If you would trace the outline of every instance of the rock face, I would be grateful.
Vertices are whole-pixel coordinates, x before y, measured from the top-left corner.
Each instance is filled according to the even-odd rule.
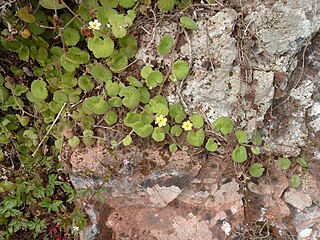
[[[117,150],[112,153],[102,147],[97,147],[86,153],[76,152],[70,160],[72,167],[71,179],[76,189],[92,187],[107,189],[102,206],[89,200],[86,207],[92,223],[80,234],[82,239],[130,239],[177,239],[181,240],[194,239],[224,239],[236,232],[241,232],[237,227],[244,219],[243,197],[250,200],[246,206],[251,221],[275,221],[274,226],[281,226],[282,219],[289,218],[293,225],[289,228],[303,239],[304,235],[318,239],[320,230],[319,221],[310,211],[320,211],[311,204],[319,202],[319,170],[320,152],[319,148],[320,136],[320,38],[317,34],[320,27],[320,4],[313,0],[243,1],[241,6],[237,1],[230,1],[223,6],[195,8],[198,29],[190,33],[180,33],[181,42],[173,57],[187,59],[192,69],[187,79],[179,83],[169,83],[168,98],[171,102],[181,101],[189,112],[204,112],[210,121],[222,115],[229,115],[241,126],[246,127],[250,133],[258,126],[263,128],[266,143],[276,155],[297,156],[301,153],[314,161],[308,179],[302,190],[288,190],[287,176],[279,171],[269,175],[272,181],[261,182],[252,180],[248,185],[236,180],[234,170],[238,173],[242,169],[235,169],[231,162],[216,155],[203,158],[199,155],[191,156],[181,152],[171,154],[159,149],[143,150],[132,147],[123,152]],[[141,49],[136,58],[146,63],[158,66],[164,63],[167,68],[170,62],[157,54],[156,47],[163,33],[169,33],[175,36],[179,33],[178,24],[162,20],[157,24],[144,25],[146,32],[141,33],[140,42]],[[301,227],[303,219],[307,219],[311,224]],[[295,196],[300,196],[300,202],[295,201]],[[102,179],[111,173],[112,178]],[[298,214],[297,209],[304,210]],[[231,175],[226,172],[231,169]]]

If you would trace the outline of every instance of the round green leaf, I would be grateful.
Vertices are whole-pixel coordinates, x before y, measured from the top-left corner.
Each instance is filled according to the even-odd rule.
[[[92,96],[94,97],[90,97],[86,99],[85,98],[84,105],[93,112],[100,115],[103,114],[107,113],[107,112],[109,109],[109,104],[104,100],[102,96]]]
[[[87,75],[83,75],[79,77],[78,82],[79,87],[83,90],[87,92],[91,91],[94,87],[94,84],[91,77]]]
[[[237,163],[242,163],[246,161],[247,159],[247,152],[245,147],[243,146],[239,146],[237,147],[236,147],[232,153],[232,160]]]
[[[106,67],[103,64],[99,63],[94,63],[91,70],[91,74],[94,78],[94,79],[100,83],[106,82],[104,83],[111,81],[112,77],[112,72]]]
[[[115,96],[119,94],[120,90],[119,84],[111,81],[110,81],[105,85],[105,89],[106,89],[109,96],[111,97]]]
[[[243,144],[247,142],[247,135],[245,131],[236,131],[235,134],[239,144]]]
[[[136,87],[128,86],[123,88],[122,88],[119,94],[120,97],[123,97],[122,104],[123,102],[123,105],[131,109],[133,109],[137,107],[139,105],[140,101],[140,94]]]
[[[108,111],[106,114],[105,119],[104,117],[104,121],[109,125],[112,125],[116,123],[118,120],[118,116],[116,112],[112,111]]]
[[[178,80],[182,80],[187,77],[187,76],[189,72],[189,67],[188,62],[187,62],[183,60],[177,60],[172,66],[172,71],[175,79]]]
[[[35,21],[35,17],[31,14],[29,12],[29,8],[27,7],[23,7],[19,9],[16,14],[21,20],[27,23],[33,23]]]
[[[122,142],[124,146],[129,146],[132,142],[132,137],[129,135],[127,135],[123,140]]]
[[[265,169],[264,167],[263,169],[263,165],[259,163],[254,163],[254,165],[253,163],[249,169],[249,174],[250,172],[251,176],[256,177],[261,177]]]
[[[183,131],[181,127],[177,125],[175,125],[171,127],[170,132],[173,136],[179,137]]]
[[[197,29],[197,25],[195,21],[193,21],[190,17],[184,16],[180,18],[180,22],[181,26],[185,27],[186,28],[191,30],[195,30]]]
[[[182,121],[186,118],[186,114],[184,110],[184,108],[181,103],[176,103],[170,106],[170,116],[174,119],[176,123],[182,123]]]
[[[31,85],[31,92],[35,99],[36,98],[38,100],[45,100],[47,98],[48,94],[47,86],[45,82],[42,80],[34,80]]]
[[[251,148],[251,152],[256,155],[259,155],[261,152],[260,147],[252,146]]]
[[[130,8],[134,6],[137,0],[119,0],[119,5],[125,8]]]
[[[113,97],[108,100],[109,105],[112,107],[121,107],[122,105],[122,100],[121,98],[116,96],[117,97]]]
[[[110,69],[115,73],[119,73],[124,71],[128,65],[128,58],[123,54],[115,54],[109,62]]]
[[[68,143],[70,147],[75,148],[80,144],[80,140],[79,137],[75,136],[74,136],[68,140]]]
[[[55,10],[56,9],[61,9],[65,7],[64,3],[63,5],[59,0],[40,0],[39,3],[43,8]]]
[[[158,8],[164,12],[167,12],[173,9],[174,8],[175,0],[158,0],[157,4]]]
[[[154,129],[154,130],[152,134],[152,138],[156,141],[159,142],[164,140],[165,138],[165,136],[163,128],[157,127],[155,128]]]
[[[174,40],[171,36],[170,34],[164,34],[162,37],[158,47],[158,50],[160,54],[165,55],[169,54],[171,50],[171,48],[174,44]]]
[[[220,116],[213,124],[213,126],[212,126],[215,131],[219,131],[223,134],[226,135],[232,132],[233,128],[233,124],[232,120],[228,117],[224,116]]]
[[[107,37],[103,39],[99,38],[100,37],[96,37],[94,38],[89,38],[88,43],[88,47],[93,53],[96,58],[101,58],[101,57],[105,58],[110,56],[113,54],[114,50],[114,42],[110,39],[112,38]]]
[[[200,114],[196,113],[192,114],[189,118],[189,120],[193,123],[193,127],[198,128],[202,128],[204,124],[204,122],[203,118]]]
[[[152,69],[150,66],[144,66],[141,70],[141,75],[145,80],[153,70]]]
[[[94,132],[93,131],[89,129],[85,129],[83,132],[83,136],[86,137],[90,137],[94,135]]]
[[[64,29],[63,32],[62,39],[63,37],[64,43],[68,46],[72,46],[76,45],[79,41],[80,39],[80,35],[78,31],[72,28],[68,27]]]
[[[204,142],[205,136],[204,130],[200,129],[195,132],[193,131],[189,131],[187,137],[187,142],[196,147],[200,147]]]
[[[177,144],[170,144],[169,147],[169,149],[171,153],[175,153],[178,149]]]
[[[150,136],[153,132],[153,128],[151,124],[145,124],[141,122],[137,122],[132,125],[133,129],[137,135],[143,138],[146,137]]]
[[[131,112],[127,113],[127,114],[124,120],[124,125],[130,127],[132,127],[134,123],[138,122],[140,121],[140,117],[139,114],[138,114],[134,112]]]
[[[299,188],[301,184],[301,181],[299,176],[297,175],[293,175],[292,177],[291,175],[290,182],[290,186],[294,188]]]
[[[279,158],[277,161],[277,162],[279,166],[282,170],[286,170],[290,168],[291,164],[291,161],[287,158]]]
[[[146,79],[146,83],[149,88],[153,88],[157,86],[158,84],[162,83],[164,78],[161,72],[157,70],[158,71],[152,71],[148,76]]]
[[[218,145],[214,140],[213,138],[209,138],[205,146],[205,147],[208,151],[213,152],[217,150],[218,149]]]

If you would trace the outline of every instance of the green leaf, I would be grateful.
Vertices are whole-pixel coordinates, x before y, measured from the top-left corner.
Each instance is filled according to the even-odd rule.
[[[299,176],[297,175],[293,175],[292,177],[291,175],[290,182],[290,186],[294,188],[299,188],[301,184],[301,181]]]
[[[109,99],[108,102],[111,107],[121,107],[122,105],[122,99],[119,97],[113,97]]]
[[[0,188],[1,186],[4,190],[5,191],[11,191],[15,189],[16,185],[16,184],[10,181],[5,180],[0,182]]]
[[[144,66],[141,70],[141,75],[145,80],[153,70],[150,66]]]
[[[152,138],[157,142],[160,142],[164,140],[165,138],[165,134],[163,128],[157,127],[155,128],[154,129],[154,130],[152,134]]]
[[[157,70],[156,71],[152,71],[148,76],[146,79],[146,83],[147,85],[150,89],[155,87],[159,84],[163,82],[164,78],[161,72]]]
[[[152,106],[153,114],[154,112],[157,116],[161,115],[165,116],[164,117],[168,115],[169,111],[168,107],[166,107],[168,106],[162,103],[157,103]]]
[[[35,21],[35,17],[31,14],[29,12],[29,8],[27,7],[22,7],[24,8],[21,8],[17,11],[16,15],[23,21],[27,23],[33,23]]]
[[[220,116],[213,124],[213,126],[212,126],[215,131],[219,131],[223,134],[226,135],[232,132],[233,128],[233,124],[232,120],[228,117],[224,116]]]
[[[141,122],[137,122],[132,125],[133,129],[136,133],[139,136],[143,138],[147,137],[151,135],[153,131],[153,128],[151,124],[145,124]]]
[[[184,108],[181,103],[176,103],[170,106],[170,116],[174,119],[176,123],[182,123],[182,121],[186,118],[186,114],[184,110]]]
[[[125,55],[128,59],[134,57],[136,54],[138,50],[138,46],[137,41],[133,36],[129,35],[128,35],[124,37],[120,39],[119,38],[120,54],[121,54]]]
[[[174,44],[174,40],[171,36],[170,34],[164,34],[162,37],[160,42],[158,48],[159,53],[163,55],[168,55],[170,53],[171,49],[171,48]]]
[[[134,6],[137,0],[119,0],[119,5],[125,8],[130,8]]]
[[[116,112],[112,111],[108,111],[106,114],[105,119],[104,117],[104,121],[109,125],[112,125],[116,123],[117,123],[118,119],[118,114]]]
[[[123,140],[122,142],[124,146],[129,146],[132,142],[132,137],[129,135],[127,135]]]
[[[139,80],[134,77],[130,76],[129,75],[126,79],[130,84],[131,86],[135,87],[139,87],[139,88],[143,87],[143,85]]]
[[[70,147],[75,148],[80,144],[80,140],[79,137],[75,136],[74,136],[68,140],[68,143]]]
[[[169,147],[169,149],[171,153],[175,153],[178,149],[177,144],[170,144]]]
[[[29,48],[25,46],[23,46],[23,47],[19,53],[19,58],[23,61],[27,61],[29,60],[30,52]]]
[[[164,12],[169,12],[167,11],[173,10],[175,2],[175,0],[158,0],[157,4],[158,8]]]
[[[91,91],[94,87],[94,84],[91,77],[87,75],[83,75],[79,77],[78,82],[79,87],[83,90],[87,92]]]
[[[178,137],[180,136],[183,131],[181,127],[179,125],[175,125],[171,127],[170,131],[171,135]]]
[[[86,129],[83,131],[83,136],[86,137],[90,137],[94,135],[94,132],[92,130]]]
[[[282,170],[286,170],[290,168],[291,164],[291,161],[287,158],[279,158],[277,161],[277,162],[279,166]]]
[[[123,54],[117,54],[112,57],[111,61],[108,62],[110,68],[114,73],[118,73],[122,72],[127,68],[128,64],[128,58]]]
[[[39,47],[39,49],[37,51],[35,58],[39,63],[41,63],[45,61],[47,59],[48,55],[47,49],[43,47]]]
[[[106,8],[116,8],[118,5],[118,0],[100,0],[101,5]]]
[[[143,87],[139,87],[138,90],[140,94],[140,102],[145,103],[143,104],[147,104],[149,102],[150,98],[150,92],[146,89],[148,88]]]
[[[134,112],[131,112],[127,113],[127,114],[124,120],[124,125],[130,127],[132,127],[134,123],[138,122],[140,121],[140,117],[139,114],[138,114]]]
[[[19,121],[22,126],[27,126],[28,125],[30,121],[30,117],[28,116],[21,116],[17,114],[16,113],[16,117],[17,117]]]
[[[203,118],[200,114],[196,113],[193,113],[189,118],[189,120],[193,123],[193,127],[198,128],[202,128],[204,124],[204,122]]]
[[[237,163],[242,163],[246,161],[247,159],[247,152],[245,147],[243,146],[239,146],[237,147],[236,147],[232,153],[232,160]]]
[[[195,132],[193,131],[189,131],[187,137],[187,142],[196,147],[200,147],[204,142],[205,136],[204,130],[200,129]]]
[[[261,146],[262,144],[262,138],[260,132],[257,130],[256,130],[252,138],[252,143],[257,146]]]
[[[307,162],[303,157],[298,157],[300,158],[296,158],[296,161],[303,167],[307,168],[308,167],[308,163]]]
[[[59,2],[61,1],[58,0],[40,0],[39,3],[41,6],[47,9],[51,9],[53,10],[57,9],[61,9],[65,7],[65,5]]]
[[[140,94],[137,88],[131,86],[127,86],[123,88],[122,88],[120,92],[119,91],[119,96],[122,97],[123,97],[122,102],[123,105],[130,109],[134,109],[135,108],[139,105],[140,101]]]
[[[205,146],[205,147],[208,151],[213,152],[217,150],[218,149],[218,145],[213,138],[209,138]]]
[[[84,105],[88,108],[93,112],[100,115],[107,113],[107,112],[109,109],[109,104],[104,100],[102,96],[93,96],[86,99],[85,98]]]
[[[183,60],[178,60],[172,65],[173,79],[171,80],[175,81],[178,80],[182,80],[187,77],[187,76],[189,72],[189,67],[188,62],[187,62]]]
[[[8,99],[10,95],[8,89],[5,87],[0,85],[0,104],[2,104]]]
[[[78,43],[80,39],[80,35],[78,31],[72,28],[68,27],[64,29],[63,32],[62,39],[63,37],[64,43],[68,46],[73,46],[77,44]]]
[[[94,63],[91,70],[91,74],[97,82],[101,83],[105,82],[106,83],[110,81],[111,81],[112,77],[112,72],[106,67],[103,64],[99,63]]]
[[[239,144],[243,144],[247,142],[247,135],[245,131],[236,131],[235,133],[237,140]]]
[[[114,50],[114,42],[108,37],[103,38],[105,39],[98,38],[100,37],[97,37],[93,38],[89,38],[88,43],[88,47],[93,53],[96,58],[101,58],[101,57],[105,58],[110,56],[113,54]]]
[[[193,21],[190,17],[184,16],[180,18],[180,24],[181,26],[191,30],[195,30],[197,29],[197,25],[195,21]]]
[[[45,100],[48,96],[48,92],[46,83],[42,80],[34,80],[31,85],[31,92],[34,97],[39,100]]]
[[[112,29],[111,27],[113,35],[117,38],[122,38],[126,36],[127,32],[126,28],[122,26],[112,26]]]
[[[120,91],[120,87],[119,84],[111,81],[110,81],[105,85],[105,89],[106,89],[109,96],[111,97],[116,96],[118,95]]]
[[[261,177],[265,169],[264,167],[263,169],[263,165],[259,163],[254,163],[254,165],[253,163],[249,169],[249,174],[250,172],[251,176],[256,177]]]
[[[251,148],[251,152],[256,155],[259,155],[261,152],[260,147],[252,146]]]
[[[36,22],[35,22],[28,24],[28,29],[31,31],[33,35],[40,35],[45,32],[46,29],[42,27],[41,27],[37,25],[48,26],[48,22],[46,14],[41,10],[38,10],[34,15]]]
[[[64,102],[68,102],[68,96],[63,90],[59,90],[59,91],[54,92],[53,96],[53,100],[59,104],[61,104],[59,105],[66,103]]]

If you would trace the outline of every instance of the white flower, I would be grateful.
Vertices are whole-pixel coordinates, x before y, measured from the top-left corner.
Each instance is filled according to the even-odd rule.
[[[96,19],[94,21],[90,21],[89,24],[89,29],[100,30],[101,23]]]
[[[73,230],[75,231],[79,231],[79,227],[77,226],[73,226]]]

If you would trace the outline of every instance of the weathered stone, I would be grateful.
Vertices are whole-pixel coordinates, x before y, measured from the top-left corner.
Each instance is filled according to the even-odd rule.
[[[312,205],[312,200],[309,195],[301,191],[291,188],[289,190],[285,192],[284,196],[284,200],[288,203],[294,207],[300,209],[298,210],[303,210],[303,209]]]

